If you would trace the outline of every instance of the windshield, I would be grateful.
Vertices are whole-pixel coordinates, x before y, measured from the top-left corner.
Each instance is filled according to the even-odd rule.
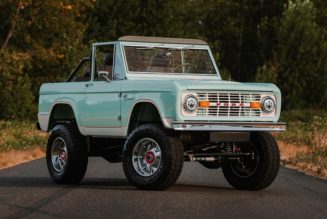
[[[205,49],[173,48],[151,47],[139,46],[124,46],[126,56],[127,64],[129,72],[140,72],[163,73],[182,73],[205,74],[217,74],[211,60],[208,50]]]

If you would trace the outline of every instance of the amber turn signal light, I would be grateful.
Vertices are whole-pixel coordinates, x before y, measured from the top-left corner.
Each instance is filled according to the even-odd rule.
[[[261,107],[261,103],[259,102],[251,102],[250,104],[250,108],[256,109],[260,109]]]
[[[209,108],[210,104],[210,102],[208,101],[199,101],[199,107],[205,108]]]

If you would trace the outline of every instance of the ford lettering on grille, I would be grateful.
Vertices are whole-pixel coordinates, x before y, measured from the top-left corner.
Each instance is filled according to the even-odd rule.
[[[198,92],[197,97],[199,101],[204,100],[209,101],[209,108],[203,108],[199,107],[197,114],[199,116],[209,116],[230,117],[261,117],[261,109],[256,109],[250,108],[250,102],[261,101],[261,95],[257,93],[245,93],[227,92],[221,91],[223,92]]]

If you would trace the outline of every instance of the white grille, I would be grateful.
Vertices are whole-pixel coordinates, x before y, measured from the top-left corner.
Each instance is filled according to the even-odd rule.
[[[261,95],[256,93],[248,93],[226,92],[223,91],[218,93],[214,92],[201,92],[197,93],[197,97],[199,101],[201,100],[205,100],[210,102],[209,108],[203,108],[199,107],[197,111],[197,116],[208,116],[229,117],[261,117],[261,109],[256,109],[250,108],[250,102],[257,102],[261,100]]]

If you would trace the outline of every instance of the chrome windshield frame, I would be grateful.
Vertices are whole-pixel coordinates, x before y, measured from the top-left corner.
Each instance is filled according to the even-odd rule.
[[[181,44],[159,43],[155,43],[133,42],[122,42],[124,41],[120,42],[121,50],[123,55],[123,59],[126,75],[137,75],[142,76],[153,75],[158,76],[162,75],[181,76],[213,76],[217,77],[218,75],[218,79],[222,79],[213,56],[210,49],[208,45],[201,45]],[[146,47],[167,48],[186,49],[184,48],[199,49],[206,50],[208,53],[213,67],[216,72],[215,74],[208,74],[186,73],[176,73],[154,72],[143,72],[129,71],[125,52],[125,46]]]

